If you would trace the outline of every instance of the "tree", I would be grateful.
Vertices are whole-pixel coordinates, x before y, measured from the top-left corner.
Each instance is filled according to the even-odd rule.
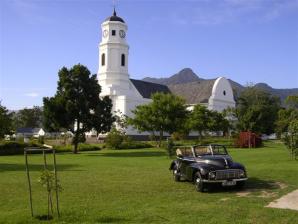
[[[133,126],[140,131],[146,131],[151,132],[154,137],[157,132],[159,133],[159,146],[160,146],[165,132],[171,134],[176,131],[182,128],[186,120],[188,113],[186,109],[185,102],[182,98],[171,94],[160,93],[156,93],[152,95],[152,102],[148,104],[144,105],[140,105],[133,111],[134,117],[128,119],[128,123]]]
[[[15,129],[21,128],[24,127],[32,127],[32,128],[36,127],[40,127],[42,126],[43,114],[42,108],[37,106],[32,107],[34,108],[25,108],[18,111],[13,114],[13,125]]]
[[[275,130],[279,137],[280,136],[284,133],[288,131],[289,125],[291,121],[298,120],[298,109],[291,108],[285,109],[283,108],[278,111],[278,117],[276,122],[275,123],[276,128],[275,129]]]
[[[291,95],[287,97],[285,101],[289,108],[298,109],[298,95]]]
[[[90,76],[90,72],[85,66],[78,64],[69,69],[63,67],[58,74],[59,77],[57,90],[55,96],[49,98],[47,97],[43,99],[44,105],[44,126],[51,131],[57,131],[62,128],[70,130],[74,133],[73,142],[74,148],[73,152],[77,154],[78,144],[85,141],[85,133],[93,129],[93,128],[99,133],[103,133],[108,132],[111,128],[112,124],[115,120],[111,112],[112,108],[112,101],[107,97],[100,98],[99,95],[101,91],[101,87],[99,86],[95,75]]]
[[[188,119],[190,129],[198,132],[199,136],[200,141],[201,140],[203,136],[203,132],[208,130],[209,128],[210,119],[211,111],[210,111],[205,107],[201,105],[197,104],[198,105],[195,105],[193,110],[190,115],[189,120]]]
[[[289,124],[288,130],[285,134],[284,138],[283,139],[285,143],[285,144],[290,150],[290,152],[293,158],[296,159],[297,159],[298,155],[298,120],[296,119],[292,121]]]
[[[280,101],[278,97],[272,96],[268,93],[262,90],[258,89],[254,87],[247,87],[241,94],[237,101],[236,114],[238,121],[238,128],[241,130],[247,130],[252,131],[258,133],[264,133],[269,134],[274,132],[274,125],[277,118],[277,114],[280,107]]]
[[[1,100],[0,102],[0,138],[3,138],[5,134],[10,134],[12,130],[12,113],[9,113],[9,112],[6,107],[1,105]]]
[[[223,133],[227,133],[230,127],[230,123],[229,122],[224,116],[222,113],[215,111],[211,111],[210,114],[210,119],[208,125],[208,127],[209,131],[218,132],[218,131],[222,131]]]

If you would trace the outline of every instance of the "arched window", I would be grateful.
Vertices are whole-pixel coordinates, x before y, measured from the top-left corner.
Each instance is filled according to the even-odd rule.
[[[105,54],[103,53],[101,57],[101,65],[104,66],[105,64]]]
[[[226,95],[226,91],[224,89],[223,94],[224,95]]]
[[[125,66],[125,54],[122,54],[121,57],[121,66]]]

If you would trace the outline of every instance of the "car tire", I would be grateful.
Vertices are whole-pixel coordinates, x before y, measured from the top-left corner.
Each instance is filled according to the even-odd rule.
[[[179,174],[177,165],[176,164],[173,168],[173,178],[175,182],[179,182],[180,180],[180,174]]]
[[[197,172],[194,177],[194,181],[195,187],[198,192],[203,192],[204,190],[204,185],[202,177],[200,173],[201,172]]]

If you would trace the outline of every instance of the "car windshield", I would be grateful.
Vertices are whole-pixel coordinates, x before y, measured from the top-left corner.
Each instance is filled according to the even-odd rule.
[[[211,149],[210,146],[195,146],[194,149],[195,155],[198,156],[208,155],[212,155]]]
[[[207,146],[196,146],[194,147],[194,151],[196,156],[213,155],[226,155],[228,154],[225,147],[224,146],[216,145],[209,145]]]
[[[224,146],[218,145],[212,145],[213,153],[215,155],[226,155],[228,154],[226,148]]]

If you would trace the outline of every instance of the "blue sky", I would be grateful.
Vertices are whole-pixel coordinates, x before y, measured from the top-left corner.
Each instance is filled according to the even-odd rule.
[[[178,1],[170,0],[123,0],[116,3],[118,15],[124,19],[128,25],[127,39],[130,46],[129,57],[129,73],[132,78],[140,79],[147,76],[156,77],[167,77],[186,67],[192,68],[196,74],[203,78],[214,78],[220,76],[224,76],[242,84],[264,82],[275,88],[298,88],[298,0],[224,0]],[[63,66],[70,67],[75,64],[80,63],[86,65],[92,73],[96,73],[98,68],[98,45],[100,41],[101,31],[100,24],[104,19],[112,14],[113,1],[87,0],[0,0],[0,96],[1,104],[10,109],[18,109],[35,105],[42,105],[42,97],[47,96],[53,96],[56,90],[58,77],[57,72]]]

